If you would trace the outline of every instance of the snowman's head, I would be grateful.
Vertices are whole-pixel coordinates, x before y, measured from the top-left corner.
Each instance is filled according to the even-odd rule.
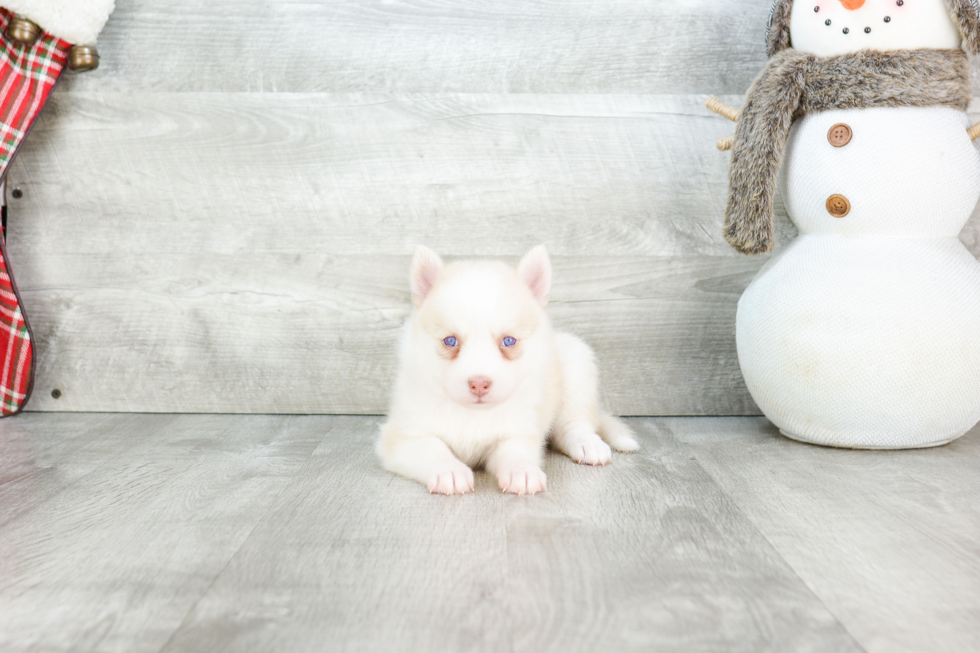
[[[949,49],[963,48],[974,54],[980,53],[980,0],[775,0],[770,17],[767,39],[770,56],[787,47],[821,56],[832,56],[868,49],[878,50]]]

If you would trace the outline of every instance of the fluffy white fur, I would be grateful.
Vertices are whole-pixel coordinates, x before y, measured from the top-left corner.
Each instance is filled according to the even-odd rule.
[[[551,264],[543,245],[528,252],[516,270],[496,261],[462,262],[446,266],[433,251],[419,246],[411,267],[411,286],[415,309],[404,330],[399,367],[389,418],[382,428],[377,450],[385,469],[424,484],[432,493],[463,494],[474,490],[473,468],[483,467],[496,478],[501,490],[517,494],[533,494],[546,490],[546,477],[540,466],[547,441],[577,462],[600,466],[611,461],[610,445],[620,451],[635,451],[639,447],[627,425],[598,408],[597,369],[591,349],[574,335],[553,332],[545,310],[551,286]],[[455,345],[447,344],[446,338],[455,338]]]
[[[3,0],[2,6],[9,10],[26,17],[40,26],[43,30],[72,44],[94,45],[100,32],[114,9],[114,0]]]

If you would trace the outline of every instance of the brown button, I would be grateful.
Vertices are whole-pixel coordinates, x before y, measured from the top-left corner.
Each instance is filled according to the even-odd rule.
[[[834,217],[841,218],[845,217],[849,212],[851,207],[847,198],[842,195],[834,194],[829,197],[826,202],[827,211]]]
[[[835,147],[843,147],[849,143],[853,134],[851,129],[847,124],[839,123],[831,127],[828,133],[828,139],[831,145]]]

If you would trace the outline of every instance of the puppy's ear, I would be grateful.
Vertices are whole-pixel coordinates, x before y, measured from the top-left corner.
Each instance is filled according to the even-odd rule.
[[[547,305],[551,288],[552,270],[549,256],[544,246],[539,245],[528,252],[521,261],[517,269],[518,274],[527,284],[535,298],[542,307]]]
[[[416,250],[412,261],[410,282],[413,301],[416,307],[420,307],[443,271],[443,262],[435,252],[423,246],[419,246]]]

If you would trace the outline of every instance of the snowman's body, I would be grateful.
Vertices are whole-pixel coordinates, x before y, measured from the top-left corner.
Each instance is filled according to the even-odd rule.
[[[965,131],[970,122],[961,111],[939,108],[880,108],[826,111],[801,118],[791,128],[781,179],[781,193],[789,214],[801,236],[762,269],[739,301],[737,320],[738,354],[747,385],[762,410],[788,437],[826,445],[868,448],[922,447],[942,444],[963,434],[980,420],[980,265],[957,238],[980,197],[980,155]],[[813,10],[798,0],[792,14],[794,35],[800,10]]]

